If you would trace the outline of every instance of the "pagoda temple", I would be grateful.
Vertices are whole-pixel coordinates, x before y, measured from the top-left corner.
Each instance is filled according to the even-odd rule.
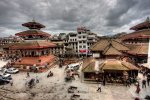
[[[93,57],[96,58],[105,59],[110,58],[108,59],[115,58],[115,59],[120,58],[126,56],[125,54],[129,49],[128,47],[123,44],[118,40],[112,39],[103,39],[93,45],[92,47],[91,45],[91,50],[93,54]]]
[[[26,40],[41,39],[46,39],[50,37],[51,35],[45,32],[41,31],[41,28],[45,28],[45,26],[39,23],[34,20],[32,22],[28,22],[21,25],[30,29],[29,30],[17,33],[14,35],[21,37]]]
[[[134,26],[129,29],[134,30],[134,32],[128,34],[122,37],[122,42],[126,44],[126,46],[130,48],[130,50],[128,52],[129,56],[133,56],[135,63],[146,63],[147,61],[148,50],[148,46],[150,35],[150,20],[148,16],[147,19],[143,22]]]
[[[100,40],[100,41],[96,43],[90,48],[93,54],[93,57],[86,59],[83,61],[82,72],[82,76],[85,82],[90,80],[95,81],[102,81],[104,80],[109,83],[114,83],[112,82],[119,83],[124,83],[128,77],[136,77],[138,72],[138,68],[133,64],[132,63],[128,57],[127,53],[129,50],[129,48],[127,47],[119,41],[118,40],[110,39],[103,39],[105,40]]]
[[[45,27],[45,26],[37,22],[33,21],[34,22],[29,22],[21,25],[28,27],[30,30],[25,31],[15,34],[15,35],[20,37],[24,39],[26,39],[25,40],[18,43],[9,44],[9,45],[4,47],[4,49],[7,55],[11,60],[12,67],[13,66],[18,68],[21,70],[30,71],[34,70],[39,71],[43,71],[49,68],[55,62],[56,58],[54,55],[54,52],[56,52],[57,45],[44,39],[46,39],[50,37],[50,34],[46,33],[47,32],[40,31],[40,29]]]

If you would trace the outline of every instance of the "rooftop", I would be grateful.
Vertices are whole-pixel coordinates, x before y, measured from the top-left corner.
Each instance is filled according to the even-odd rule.
[[[150,27],[150,20],[148,16],[147,19],[143,22],[134,26],[129,29],[134,30],[138,31],[137,30],[145,29],[149,29]]]
[[[55,47],[56,45],[56,44],[46,41],[28,41],[30,42],[25,41],[25,42],[16,43],[9,46],[10,49],[38,49],[42,48]]]
[[[91,51],[99,51],[100,53],[100,51],[105,55],[121,55],[122,54],[121,51],[127,51],[130,49],[128,47],[123,44],[119,41],[112,39],[103,39],[105,40],[100,40],[100,41],[96,43],[92,46],[91,45],[91,49],[90,47]]]
[[[127,46],[132,50],[128,51],[129,54],[136,55],[147,55],[148,53],[148,44],[140,45],[134,45],[128,44]]]
[[[45,28],[45,26],[39,23],[34,20],[32,22],[28,22],[21,25],[27,27],[30,29],[39,29],[40,31],[41,28]]]
[[[34,64],[39,65],[45,65],[46,63],[50,63],[54,60],[55,56],[51,55],[47,55],[49,56],[46,55],[45,56],[33,57],[23,57],[19,60],[16,62],[15,63],[15,64],[24,65],[28,65],[33,66]]]
[[[42,36],[49,36],[47,37],[52,36],[48,33],[44,32],[40,30],[35,29],[32,29],[25,31],[14,34],[17,36],[28,36],[30,35],[35,36],[33,35],[38,36],[44,35]]]
[[[99,60],[99,71],[105,70],[103,71],[108,70],[119,70],[117,71],[121,70],[123,71],[134,70],[139,70],[136,66],[131,63],[125,61],[114,59],[109,59],[105,60]],[[95,65],[96,67],[95,62],[98,60],[92,58],[84,60],[82,68],[83,73],[84,72],[95,72]]]
[[[130,39],[141,38],[150,38],[150,29],[143,29],[145,30],[141,30],[137,31],[127,34],[122,37],[122,40]]]

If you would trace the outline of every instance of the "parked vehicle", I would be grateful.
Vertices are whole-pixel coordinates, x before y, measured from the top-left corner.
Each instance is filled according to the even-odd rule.
[[[8,84],[10,81],[11,80],[5,79],[4,78],[0,76],[0,85]]]
[[[18,69],[14,68],[8,68],[5,72],[5,73],[14,74],[18,73],[20,71]]]
[[[80,63],[76,63],[72,64],[69,64],[67,67],[67,69],[72,70],[78,70],[80,66]]]
[[[1,76],[6,77],[11,77],[11,75],[7,73],[0,73]]]
[[[6,73],[0,73],[0,77],[3,77],[1,78],[11,80],[12,78],[10,74]]]

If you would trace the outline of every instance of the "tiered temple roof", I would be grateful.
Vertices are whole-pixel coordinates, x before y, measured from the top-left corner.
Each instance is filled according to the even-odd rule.
[[[136,25],[130,28],[132,30],[139,31],[137,30],[148,29],[150,28],[150,20],[148,16],[146,20],[146,21]]]
[[[13,45],[9,46],[9,49],[28,49],[26,50],[31,49],[39,49],[52,47],[56,47],[56,44],[50,42],[44,41],[30,41],[28,42],[23,42],[12,44]]]
[[[126,45],[132,50],[128,51],[129,54],[142,56],[145,55],[149,54],[148,53],[148,44],[143,44],[145,45]]]
[[[130,51],[128,51],[129,54],[141,56],[147,56],[148,52],[148,43],[150,36],[150,21],[149,17],[145,20],[147,21],[145,21],[130,28],[131,30],[135,30],[135,32],[130,33],[122,37],[122,41],[127,44],[125,45],[130,48]]]
[[[51,35],[47,33],[40,30],[34,29],[30,30],[29,30],[21,32],[14,34],[17,36],[26,36],[30,35],[35,36],[47,36],[47,37],[51,36]]]
[[[106,40],[101,40],[95,44],[90,48],[92,50],[90,51],[102,52],[103,55],[122,55],[122,51],[127,51],[130,49],[123,44],[116,40],[112,39],[104,39]]]
[[[122,40],[133,39],[137,39],[146,38],[150,38],[150,21],[149,17],[145,20],[147,21],[145,21],[130,28],[131,30],[135,30],[135,32],[130,33],[122,37]]]
[[[32,22],[28,22],[21,25],[29,28],[29,30],[17,33],[14,35],[21,37],[26,40],[37,39],[45,39],[50,37],[51,35],[47,33],[40,30],[41,28],[45,28],[45,26],[37,22],[36,22],[33,20]]]
[[[133,39],[137,38],[135,39],[141,39],[141,38],[145,39],[146,38],[150,38],[150,29],[143,29],[145,30],[141,30],[133,32],[122,37],[122,40]]]
[[[32,22],[28,22],[21,25],[27,27],[30,29],[39,29],[40,31],[41,28],[45,28],[45,26],[37,22],[36,23],[34,19]]]

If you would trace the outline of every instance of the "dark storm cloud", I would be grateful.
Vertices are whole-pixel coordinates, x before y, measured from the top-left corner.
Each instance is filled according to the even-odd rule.
[[[107,25],[110,26],[119,26],[123,24],[121,18],[124,14],[126,14],[133,6],[134,8],[134,5],[138,2],[134,0],[118,0],[114,8],[110,10],[109,11],[107,16],[106,17],[107,21]]]
[[[47,27],[44,30],[51,33],[68,32],[72,31],[76,31],[76,28],[80,26],[85,26],[90,29],[94,32],[105,35],[106,34],[112,34],[123,31],[128,31],[128,30],[130,26],[142,21],[148,16],[150,15],[150,0],[1,0],[0,3],[0,30],[1,34],[0,36],[4,36],[13,35],[17,32],[22,31],[27,29],[23,27],[20,24],[30,21],[34,18],[35,18],[35,20],[45,25]]]

